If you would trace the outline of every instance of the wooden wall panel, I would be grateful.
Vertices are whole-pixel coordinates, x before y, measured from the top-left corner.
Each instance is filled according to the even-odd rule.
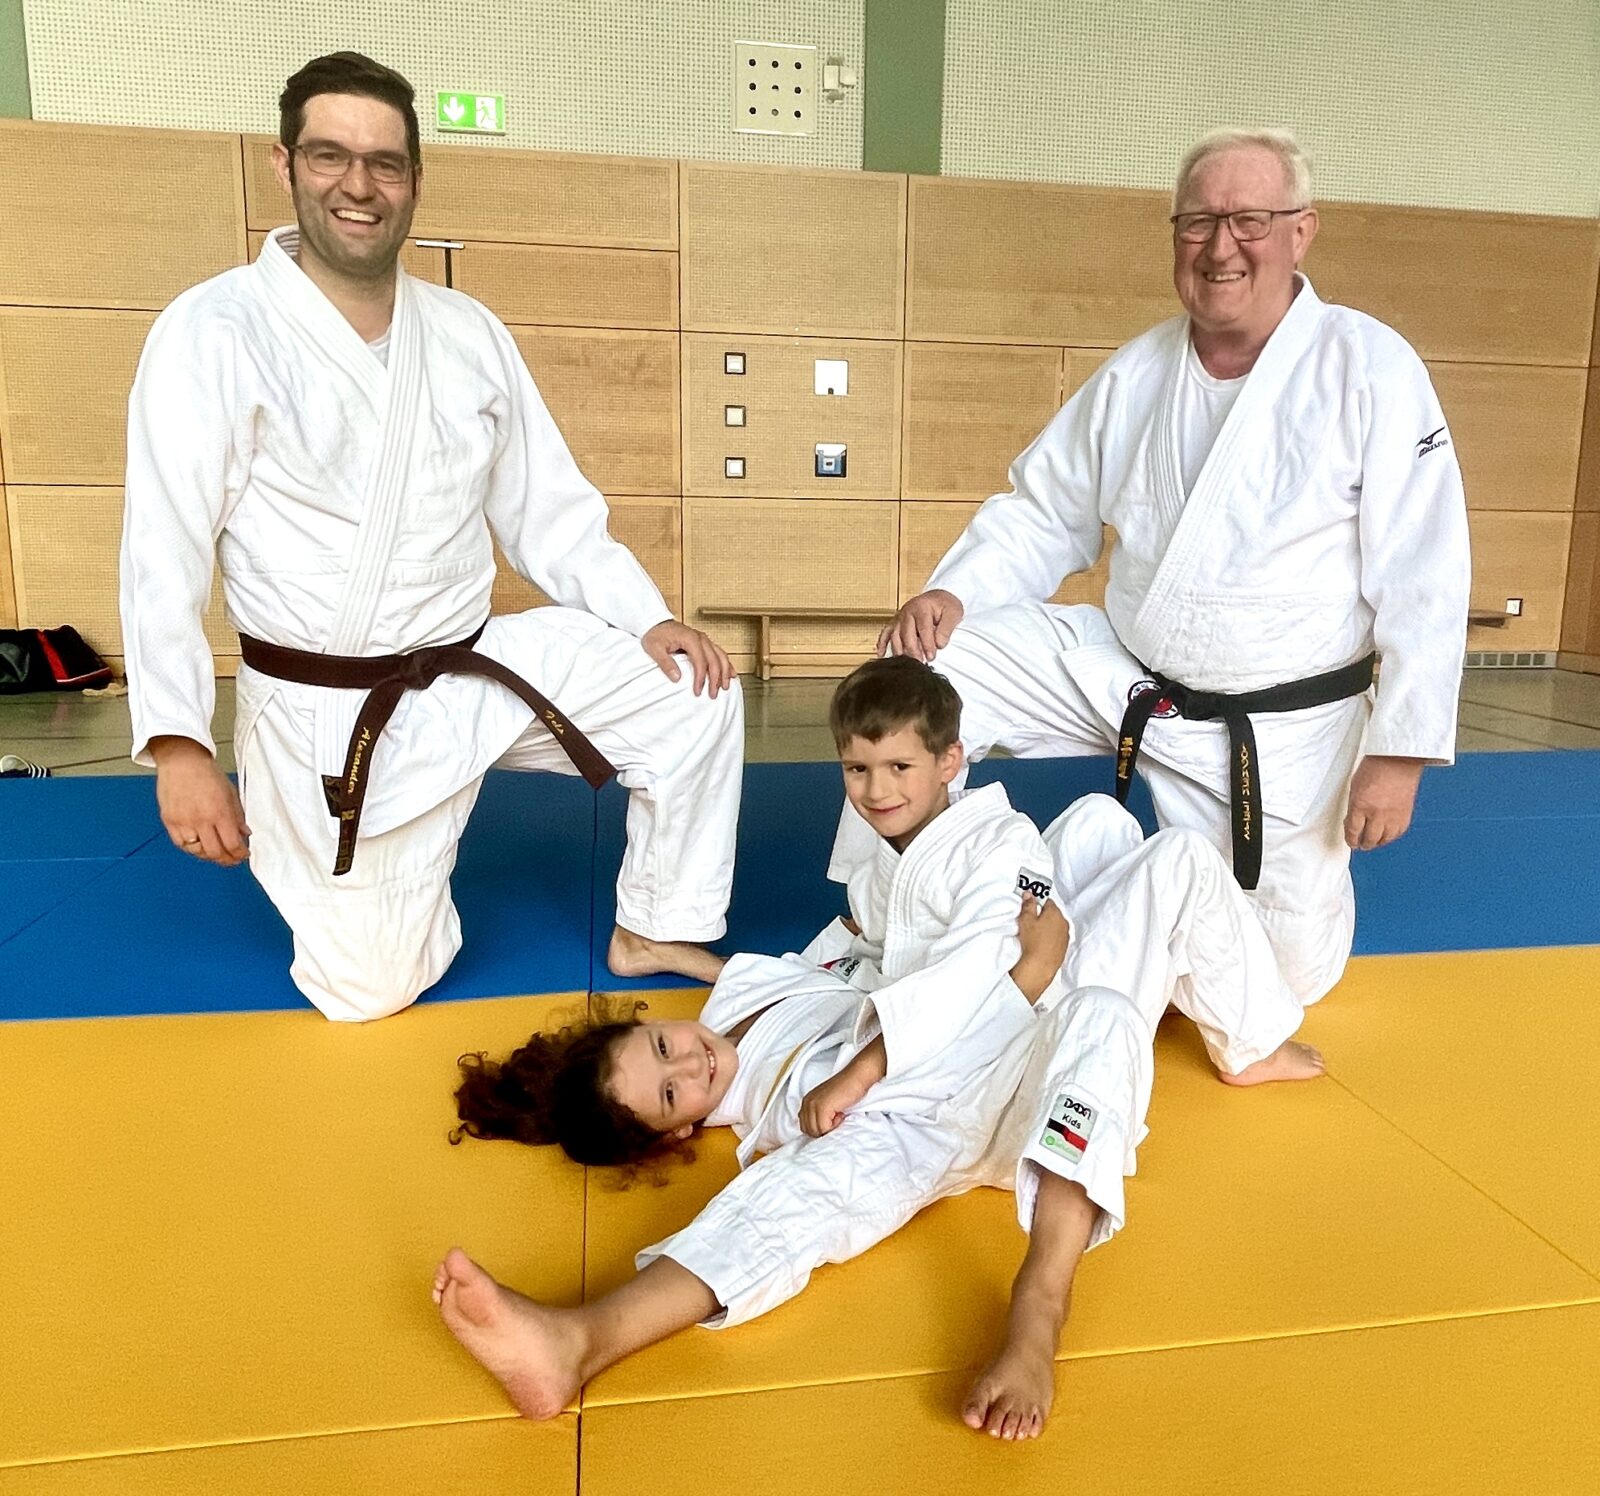
[[[1575,508],[1580,512],[1600,512],[1600,369],[1590,368],[1587,378],[1588,385],[1580,464],[1577,484]]]
[[[413,236],[520,243],[576,244],[645,249],[676,249],[677,163],[673,160],[526,151],[484,146],[423,146],[423,181],[412,228]],[[245,189],[249,228],[266,230],[293,220],[293,207],[271,168],[272,136],[256,135],[244,137]]]
[[[1027,183],[918,177],[911,179],[906,336],[916,340],[1074,345],[1112,348],[1181,310],[1173,290],[1168,198],[1163,193]]]
[[[1472,610],[1502,613],[1507,597],[1520,597],[1524,603],[1521,617],[1509,618],[1503,627],[1475,627],[1468,631],[1468,650],[1557,650],[1562,632],[1562,609],[1573,520],[1572,514],[1480,511],[1469,514],[1473,564]]]
[[[18,615],[21,627],[49,627],[71,623],[101,655],[120,658],[124,653],[118,606],[118,562],[122,521],[123,495],[121,488],[31,487],[8,489]],[[215,583],[205,619],[205,633],[216,655],[238,656],[237,637],[223,616],[220,586]]]
[[[906,502],[901,506],[900,599],[902,603],[923,591],[934,569],[980,506],[976,504]],[[1108,526],[1103,533],[1103,550],[1093,569],[1065,579],[1050,601],[1065,604],[1102,604],[1111,547],[1116,535]]]
[[[684,162],[682,169],[682,311],[685,330],[759,332],[898,339],[903,335],[906,179],[899,175]]]
[[[603,492],[674,496],[680,492],[679,437],[679,336],[664,332],[512,328],[513,335],[552,414],[585,475]]]
[[[899,435],[903,344],[876,341],[684,334],[683,342],[684,380],[684,482],[686,493],[747,497],[894,498],[899,492]],[[815,395],[815,361],[819,359],[844,359],[849,363],[847,396]],[[817,443],[846,443],[846,472],[840,479],[815,476]],[[723,356],[731,351],[744,353],[746,373],[727,375]],[[726,477],[725,458],[744,458],[745,478]],[[726,425],[728,405],[744,408],[744,426]]]
[[[401,247],[400,262],[410,275],[437,285],[446,284],[445,252],[438,248],[421,246],[412,240],[407,240]],[[268,231],[251,229],[247,234],[249,260],[253,262],[258,256]]]
[[[607,497],[610,513],[609,532],[633,552],[659,587],[667,603],[677,617],[682,613],[682,526],[681,503],[678,499]],[[490,611],[501,614],[550,604],[551,599],[540,589],[527,582],[511,568],[496,547],[497,576]]]
[[[773,624],[774,646],[783,649],[809,649],[821,655],[864,658],[873,650],[878,632],[897,608],[898,505],[853,501],[688,498],[684,503],[684,564],[686,620],[710,633],[731,652],[747,657],[755,648],[756,625],[740,621],[703,618],[700,608],[757,605],[881,607],[882,619],[841,621],[779,620]]]
[[[10,529],[7,490],[4,484],[0,484],[0,628],[17,628],[17,611],[10,540]]]
[[[1593,219],[1543,217],[1349,203],[1320,204],[1321,228],[1304,265],[1321,297],[1359,308],[1398,329],[1427,360],[1577,366],[1587,362],[1600,258],[1600,223]]]
[[[191,131],[147,130],[0,120],[0,304],[76,306],[159,310],[179,292],[244,260],[245,248],[238,136]]]
[[[1065,355],[1062,400],[1063,404],[1076,393],[1111,355],[1112,350],[1092,350],[1076,348],[1066,348]]]
[[[1429,370],[1444,408],[1463,473],[1469,507],[1476,509],[1568,511],[1573,507],[1583,428],[1586,375],[1582,369],[1476,364],[1432,364]]]
[[[592,326],[668,330],[678,327],[678,256],[668,252],[472,243],[452,254],[455,287],[485,303],[501,320],[515,324]]]
[[[0,439],[6,450],[10,482],[14,484],[121,484],[124,470],[128,397],[141,349],[155,317],[148,312],[0,308]]]
[[[1591,652],[1600,653],[1600,513],[1581,513],[1574,516],[1560,639],[1560,650],[1586,655]]]
[[[926,343],[909,343],[906,348],[903,435],[903,494],[910,499],[981,499],[1006,488],[1009,464],[1036,437],[1060,407],[1063,349]]]

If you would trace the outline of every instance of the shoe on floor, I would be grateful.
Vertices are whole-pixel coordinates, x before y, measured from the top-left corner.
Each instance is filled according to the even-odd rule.
[[[48,767],[24,759],[19,756],[7,754],[0,757],[0,778],[41,778],[52,777],[52,770]]]

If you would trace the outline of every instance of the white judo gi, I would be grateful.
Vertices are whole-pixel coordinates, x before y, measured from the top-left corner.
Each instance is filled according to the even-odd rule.
[[[1423,363],[1399,335],[1367,315],[1320,301],[1302,276],[1295,300],[1248,374],[1189,492],[1184,483],[1183,379],[1191,353],[1188,318],[1178,317],[1133,340],[1105,363],[1010,468],[1011,492],[987,500],[927,582],[960,598],[966,616],[935,663],[963,696],[962,738],[969,761],[1000,745],[1021,757],[1097,753],[1112,747],[1132,689],[1151,669],[1196,690],[1236,694],[1315,676],[1379,651],[1382,677],[1373,693],[1303,710],[1255,716],[1264,823],[1261,882],[1251,896],[1290,986],[1309,1003],[1338,981],[1350,951],[1355,911],[1342,828],[1351,773],[1361,753],[1452,762],[1470,570],[1464,494],[1445,419]],[[1228,740],[1221,722],[1150,721],[1141,760],[1162,825],[1195,827],[1229,853]],[[1043,605],[1064,576],[1090,568],[1102,549],[1102,525],[1115,530],[1104,609]]]
[[[1267,940],[1217,851],[1192,831],[1164,832],[1145,845],[1136,822],[1109,799],[1091,796],[1069,809],[1045,835],[1055,870],[1039,876],[1037,834],[1008,844],[978,896],[969,861],[950,837],[923,842],[974,795],[1003,804],[1000,785],[967,795],[912,842],[902,866],[878,857],[855,865],[849,880],[853,912],[890,911],[886,939],[870,924],[841,962],[842,927],[831,927],[798,958],[735,957],[714,990],[701,1021],[722,1032],[766,1007],[739,1045],[740,1071],[712,1122],[734,1124],[743,1171],[683,1230],[638,1254],[637,1265],[667,1256],[705,1281],[725,1308],[710,1324],[719,1328],[753,1318],[801,1291],[816,1266],[852,1258],[882,1240],[935,1200],[982,1185],[1016,1188],[1023,1225],[1031,1223],[1040,1168],[1078,1179],[1102,1211],[1091,1244],[1106,1240],[1124,1221],[1123,1178],[1132,1173],[1150,1094],[1154,1027],[1170,1000],[1197,1021],[1215,1062],[1234,1073],[1275,1050],[1298,1027],[1302,1011],[1279,977]],[[1058,877],[1087,881],[1063,890],[1074,932],[1067,962],[1033,1012],[1006,974],[1019,949],[1014,934],[1019,881],[1036,889]],[[983,934],[960,966],[926,964],[894,982],[871,958],[872,949],[914,950],[895,936],[895,911],[970,913],[981,902]],[[813,1141],[801,1133],[797,1118],[804,1094],[839,1070],[873,1036],[875,1018],[885,1035],[890,1071],[833,1132]],[[965,925],[952,925],[936,944],[952,954]],[[816,970],[817,959],[835,961],[832,973]]]
[[[296,266],[297,230],[275,230],[255,264],[226,272],[178,297],[155,322],[131,394],[122,565],[122,609],[136,760],[148,764],[151,738],[177,734],[212,748],[213,663],[200,623],[217,560],[229,619],[245,634],[300,650],[364,657],[462,640],[487,618],[495,572],[491,532],[514,567],[562,605],[490,619],[476,648],[508,666],[556,704],[615,766],[629,791],[628,846],[617,888],[619,922],[648,938],[710,940],[724,932],[742,769],[742,700],[736,685],[713,701],[665,678],[638,640],[671,612],[637,559],[606,533],[606,502],[578,470],[506,329],[475,300],[399,273],[385,363]],[[401,1009],[445,971],[461,942],[449,888],[459,837],[489,766],[576,772],[522,700],[490,680],[452,675],[403,698],[377,744],[353,869],[331,877],[337,835],[321,776],[340,774],[362,692],[291,684],[244,666],[239,672],[234,742],[256,876],[295,933],[294,982],[330,1018],[365,1020]]]

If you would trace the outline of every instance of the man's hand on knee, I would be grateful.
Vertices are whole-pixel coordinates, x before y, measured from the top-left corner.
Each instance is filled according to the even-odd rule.
[[[934,589],[914,597],[902,606],[895,618],[879,635],[878,654],[903,654],[930,663],[939,650],[946,646],[964,615],[964,606],[954,594],[941,589]]]
[[[213,756],[201,744],[183,737],[165,737],[152,740],[151,751],[157,765],[157,797],[162,822],[173,844],[186,853],[223,866],[235,866],[249,857],[249,831],[236,787],[218,767]]]
[[[682,654],[693,668],[694,694],[699,695],[707,686],[712,699],[729,687],[734,677],[734,671],[727,653],[706,634],[670,618],[654,626],[642,636],[641,643],[646,651],[668,678],[674,681],[680,680],[681,672],[674,656]]]
[[[1370,756],[1361,761],[1352,779],[1344,830],[1347,844],[1356,850],[1372,850],[1397,840],[1409,828],[1424,762],[1413,758]]]

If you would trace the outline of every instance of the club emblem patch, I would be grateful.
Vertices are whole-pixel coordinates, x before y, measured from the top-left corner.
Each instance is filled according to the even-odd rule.
[[[1017,890],[1022,897],[1031,896],[1042,902],[1050,896],[1053,886],[1053,880],[1050,875],[1024,868],[1018,871]]]
[[[1077,1099],[1070,1092],[1064,1091],[1058,1095],[1047,1120],[1040,1140],[1042,1145],[1075,1163],[1083,1157],[1097,1117],[1096,1109]]]
[[[1130,704],[1139,698],[1153,692],[1159,692],[1162,688],[1154,681],[1146,678],[1134,682],[1129,688],[1127,698]],[[1163,697],[1157,704],[1151,715],[1156,718],[1169,719],[1179,715],[1177,706],[1168,698]]]

